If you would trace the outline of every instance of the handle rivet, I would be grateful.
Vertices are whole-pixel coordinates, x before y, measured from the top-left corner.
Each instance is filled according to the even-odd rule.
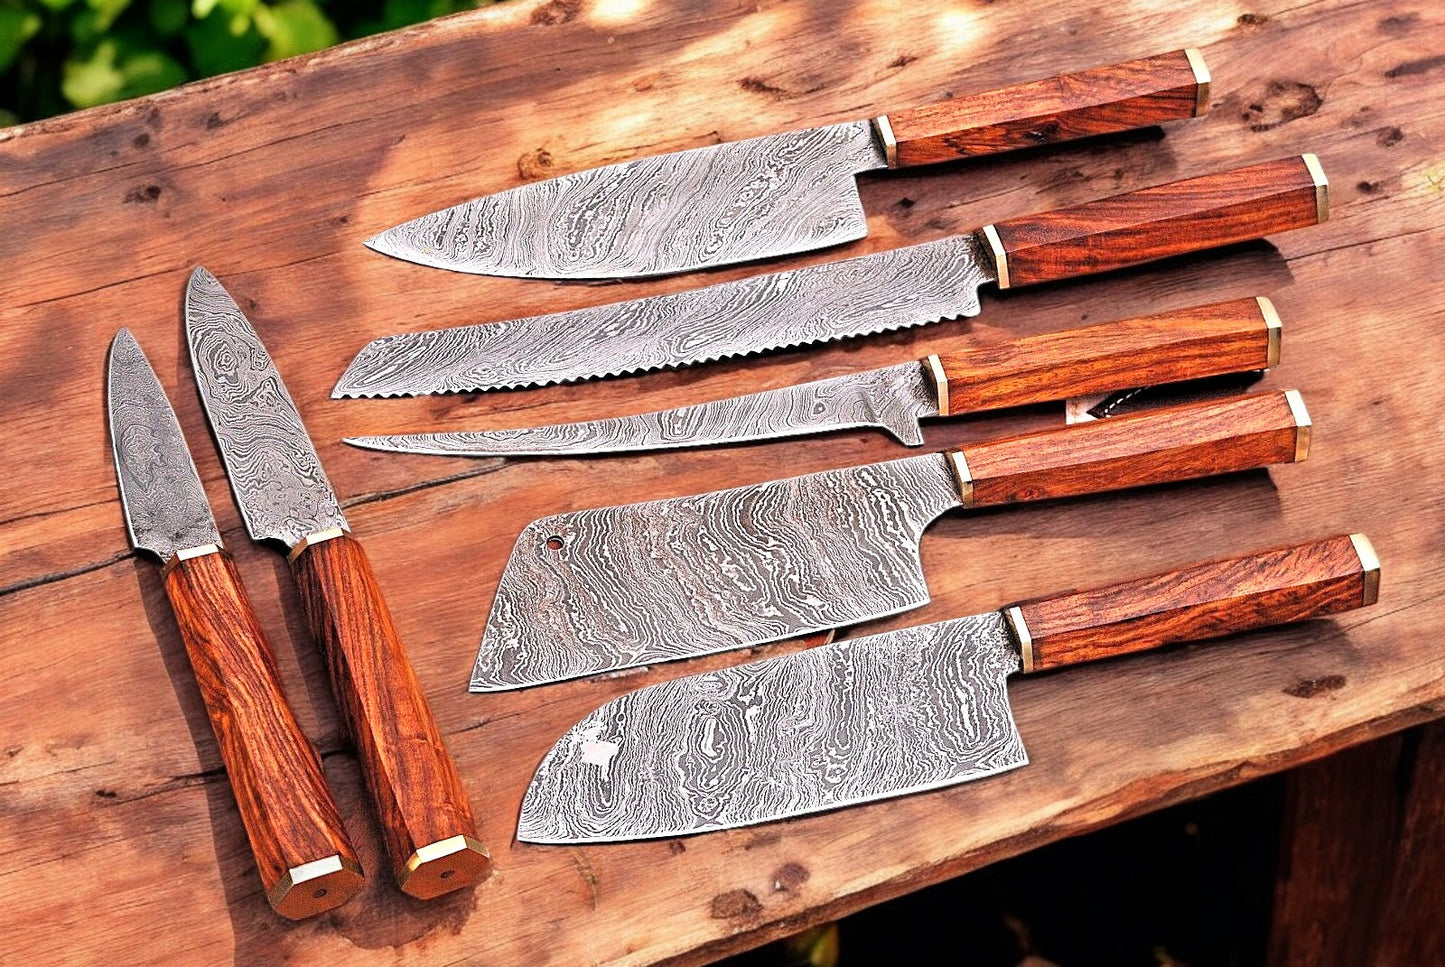
[[[455,874],[455,870],[449,869],[444,871],[439,874],[439,878],[444,880],[452,878]]]
[[[322,899],[328,894],[328,890],[325,888],[320,888],[313,892],[313,898],[318,899]]]

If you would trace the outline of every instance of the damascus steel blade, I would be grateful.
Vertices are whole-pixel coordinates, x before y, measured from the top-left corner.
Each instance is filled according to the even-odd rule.
[[[918,551],[922,532],[938,516],[962,502],[946,456],[939,453],[828,471],[705,494],[554,515],[532,522],[520,534],[504,571],[483,636],[471,681],[472,692],[504,690],[765,643],[912,609],[929,600]]]
[[[187,336],[196,378],[203,403],[226,466],[231,485],[249,533],[255,540],[278,539],[293,547],[309,534],[332,528],[348,526],[335,493],[328,480],[298,412],[272,360],[239,307],[215,277],[203,268],[196,268],[188,282],[185,307]]]
[[[177,551],[222,542],[200,479],[173,410],[149,362],[130,332],[122,327],[111,344],[107,369],[107,404],[114,459],[128,532],[134,547],[151,551],[166,561]]]
[[[503,322],[389,336],[372,341],[354,359],[333,390],[333,397],[373,397],[473,391],[541,385],[678,366],[915,326],[979,313],[978,287],[996,279],[996,270],[973,235],[962,235],[918,245],[665,295]]]
[[[367,240],[367,245],[378,252],[432,267],[477,274],[564,279],[590,279],[658,275],[806,251],[865,237],[868,228],[854,178],[858,172],[887,167],[884,154],[865,120],[726,143],[607,166],[513,188],[414,219]]]
[[[608,419],[513,430],[474,431],[346,438],[348,444],[384,451],[479,457],[566,455],[689,447],[764,439],[778,439],[844,428],[880,427],[910,446],[924,442],[918,420],[939,415],[933,386],[921,362],[910,363],[664,411]]]
[[[957,784],[1027,765],[1026,754],[1008,703],[1006,678],[1020,668],[1020,660],[1000,614],[987,614],[834,643],[801,652],[652,685],[609,702],[573,727],[547,754],[525,795],[517,839],[537,843],[584,843],[676,836],[761,823]]]

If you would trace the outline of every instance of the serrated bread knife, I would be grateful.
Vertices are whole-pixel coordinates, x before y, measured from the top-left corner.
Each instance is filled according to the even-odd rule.
[[[925,324],[979,313],[978,287],[993,281],[1001,289],[1101,272],[1316,224],[1328,217],[1327,181],[1316,158],[1306,154],[1153,187],[1039,215],[998,222],[971,233],[869,255],[723,283],[698,289],[510,321],[382,337],[364,347],[337,382],[333,397],[393,396],[531,386],[683,365]]]
[[[1147,126],[1207,111],[1209,75],[1198,52],[1191,49],[1064,75],[879,117],[710,146],[622,163],[520,186],[426,215],[381,233],[365,242],[373,250],[424,265],[477,274],[565,279],[607,278],[666,274],[817,249],[864,237],[868,227],[854,178],[858,173],[978,156]]]
[[[523,800],[517,837],[533,843],[575,844],[676,836],[761,823],[955,785],[1029,764],[1008,700],[1007,677],[1351,610],[1377,601],[1380,565],[1366,537],[1356,533],[1209,563],[1086,592],[1071,592],[969,617],[828,644],[813,649],[655,684],[617,698],[577,723],[545,756]]]
[[[507,562],[487,621],[470,685],[472,691],[505,690],[766,643],[910,610],[930,600],[918,552],[922,533],[933,520],[950,510],[1103,492],[1303,460],[1308,450],[1310,421],[1298,393],[1291,390],[1153,410],[885,462],[837,469],[710,493],[552,515],[532,522],[520,534]]]
[[[425,900],[477,882],[490,872],[490,860],[477,835],[467,798],[361,545],[349,535],[348,524],[298,412],[267,351],[233,299],[210,272],[198,267],[191,275],[185,297],[186,334],[200,394],[247,529],[255,541],[278,540],[291,549],[289,558],[312,633],[323,649],[337,702],[360,762],[363,779],[377,815],[398,884],[404,892]]]

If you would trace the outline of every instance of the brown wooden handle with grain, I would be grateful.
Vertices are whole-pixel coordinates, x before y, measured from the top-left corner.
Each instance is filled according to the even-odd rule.
[[[1002,152],[1155,125],[1166,121],[1196,116],[1207,111],[1209,75],[1200,54],[1196,50],[1180,51],[1062,75],[885,115],[874,122],[882,135],[890,167],[905,167]]]
[[[1067,593],[1018,605],[1005,611],[1020,642],[1026,671],[1044,670],[1187,641],[1203,639],[1340,612],[1373,604],[1378,595],[1379,563],[1366,537],[1355,533],[1201,565],[1091,591]]]
[[[318,754],[301,730],[282,692],[274,658],[229,555],[220,549],[197,555],[173,558],[164,572],[164,582],[214,731],[269,902],[282,915],[296,920],[335,908],[355,895],[364,883],[361,866],[324,779]]]
[[[989,225],[979,231],[996,264],[1000,289],[1102,272],[1322,223],[1328,217],[1328,183],[1315,156],[1303,155],[1152,187],[1038,215],[1023,217]]]
[[[491,861],[479,840],[464,788],[437,726],[361,545],[345,533],[297,546],[290,559],[312,632],[324,650],[335,696],[359,758],[366,787],[378,816],[395,875],[403,892],[425,900],[481,881],[490,873]]]

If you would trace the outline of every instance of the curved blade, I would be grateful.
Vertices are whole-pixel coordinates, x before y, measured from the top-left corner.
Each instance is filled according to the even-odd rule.
[[[200,479],[174,413],[154,371],[131,333],[122,327],[112,342],[107,363],[107,402],[113,453],[128,532],[134,547],[154,552],[164,561],[181,549],[221,543],[219,532]]]
[[[927,602],[928,594],[919,557],[919,541],[927,524],[962,501],[946,456],[938,453],[829,471],[705,494],[554,515],[532,522],[519,536],[503,574],[483,636],[471,681],[472,692],[503,690],[771,642],[907,610]]]
[[[504,322],[390,336],[371,341],[353,360],[331,393],[335,398],[410,395],[543,385],[683,365],[925,324],[979,313],[978,286],[996,279],[995,269],[971,234],[879,253],[665,295]]]
[[[415,219],[366,240],[375,251],[425,265],[475,274],[566,279],[587,279],[658,275],[800,252],[847,242],[867,235],[867,225],[853,177],[859,172],[886,167],[886,161],[867,121],[859,121],[726,143],[607,166],[513,188]]]
[[[939,415],[932,385],[921,363],[910,363],[674,409],[615,418],[522,429],[357,437],[345,439],[352,445],[385,451],[480,457],[531,455],[565,455],[679,448],[764,439],[778,439],[844,428],[881,427],[909,446],[923,443],[918,419]]]
[[[1021,663],[998,612],[832,643],[827,646],[653,685],[611,701],[574,726],[547,754],[523,799],[517,839],[542,843],[602,842],[682,835],[777,820],[952,785],[1026,765],[1027,758],[1008,703],[1006,679]]]

